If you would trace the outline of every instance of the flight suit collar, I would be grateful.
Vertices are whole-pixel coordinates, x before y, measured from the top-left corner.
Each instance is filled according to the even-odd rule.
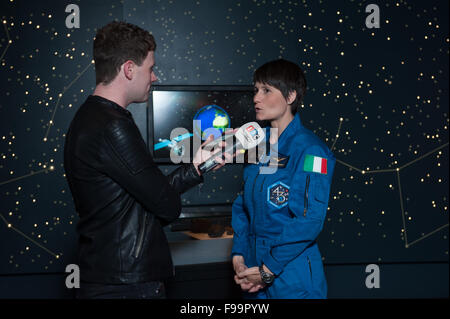
[[[300,117],[298,113],[296,113],[293,119],[288,125],[279,137],[278,142],[278,151],[282,153],[283,153],[283,151],[287,152],[286,145],[288,145],[290,140],[294,136],[301,130],[303,126],[302,126]],[[271,138],[270,137],[270,127],[267,131],[267,139]],[[271,147],[274,148],[274,146]]]
[[[289,160],[290,156],[289,142],[302,130],[302,126],[299,114],[297,113],[282,133],[279,138],[277,144],[272,145],[269,143],[270,137],[270,127],[266,128],[266,153],[263,160],[264,164],[269,159],[275,158],[269,162],[274,163],[280,168],[285,168]]]
[[[280,150],[284,149],[286,144],[290,141],[292,137],[296,135],[299,130],[300,130],[302,125],[301,124],[300,118],[298,113],[296,113],[293,119],[282,133],[279,138],[278,141],[278,146],[279,150]]]

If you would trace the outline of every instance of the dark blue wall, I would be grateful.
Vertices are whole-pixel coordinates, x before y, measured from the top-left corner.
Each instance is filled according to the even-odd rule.
[[[266,61],[281,57],[295,61],[304,68],[309,85],[304,106],[300,111],[301,120],[332,148],[338,161],[331,191],[328,216],[318,242],[325,261],[330,298],[411,297],[448,297],[448,127],[449,123],[448,78],[448,1],[380,1],[381,28],[368,30],[365,25],[367,1],[259,1],[255,0],[227,1],[186,0],[182,1],[54,1],[5,1],[1,3],[0,52],[1,91],[0,96],[0,298],[68,298],[72,293],[64,288],[64,270],[66,265],[74,262],[77,217],[64,175],[62,156],[65,132],[76,110],[95,86],[92,45],[96,29],[115,19],[134,23],[152,32],[157,42],[156,58],[159,85],[236,85],[251,84],[253,70]],[[381,288],[368,290],[365,286],[365,264],[377,263],[381,270]],[[81,11],[81,28],[68,30],[65,26],[65,7],[70,3],[78,4]],[[143,107],[136,106],[133,112],[142,123]]]

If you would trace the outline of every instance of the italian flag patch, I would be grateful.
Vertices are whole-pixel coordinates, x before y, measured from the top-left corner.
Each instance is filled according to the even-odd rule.
[[[310,155],[306,155],[304,163],[304,171],[309,172],[313,172],[327,175],[327,159],[316,156]]]

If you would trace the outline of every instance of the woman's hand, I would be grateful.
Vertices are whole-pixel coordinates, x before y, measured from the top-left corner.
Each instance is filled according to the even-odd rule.
[[[238,284],[239,285],[246,284],[246,281],[238,278],[237,273],[239,273],[245,271],[247,268],[246,264],[245,266],[244,258],[243,256],[235,255],[237,256],[233,256],[232,263],[233,263],[233,267],[235,274],[234,279],[237,285]]]
[[[247,290],[251,293],[256,292],[261,289],[265,287],[265,285],[262,281],[260,273],[258,267],[251,267],[241,272],[237,273],[237,278],[242,281],[246,283],[246,288],[249,287],[247,288],[249,289],[244,289],[241,284],[241,287],[243,290]]]
[[[241,272],[248,268],[247,267],[245,264],[244,257],[239,255],[235,255],[232,260],[233,266],[233,268],[236,274],[239,272]]]
[[[245,257],[236,255],[237,256],[234,256],[232,260],[235,273],[234,279],[236,283],[236,284],[240,285],[242,290],[247,291],[252,288],[253,285],[249,283],[247,279],[245,278],[239,278],[236,274],[243,272],[248,268],[245,264],[244,258]]]
[[[232,261],[234,270],[236,274],[234,277],[235,282],[240,285],[242,290],[247,291],[251,293],[256,292],[266,286],[262,283],[258,267],[248,268],[245,264],[243,256],[234,256]],[[257,273],[255,276],[255,270],[256,269]]]
[[[238,279],[247,283],[252,287],[247,291],[251,292],[255,292],[265,287],[267,285],[266,284],[262,282],[261,273],[260,275],[259,267],[252,267],[238,273],[237,274]],[[273,274],[264,264],[263,267],[264,271],[273,275]]]

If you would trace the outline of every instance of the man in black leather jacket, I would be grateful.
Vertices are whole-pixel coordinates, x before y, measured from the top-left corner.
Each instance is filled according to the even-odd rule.
[[[98,31],[94,43],[94,57],[96,68],[96,88],[77,112],[66,135],[64,155],[64,164],[66,175],[80,219],[77,228],[79,236],[78,264],[80,268],[81,285],[77,292],[78,298],[154,298],[165,297],[163,281],[174,274],[170,250],[162,227],[177,218],[181,211],[180,194],[203,181],[197,167],[202,160],[212,154],[200,148],[195,156],[193,164],[184,164],[168,176],[164,176],[154,162],[127,107],[131,103],[139,103],[148,101],[151,83],[157,80],[153,70],[156,44],[152,35],[139,27],[123,22],[112,22]],[[220,168],[225,162],[218,158]]]

